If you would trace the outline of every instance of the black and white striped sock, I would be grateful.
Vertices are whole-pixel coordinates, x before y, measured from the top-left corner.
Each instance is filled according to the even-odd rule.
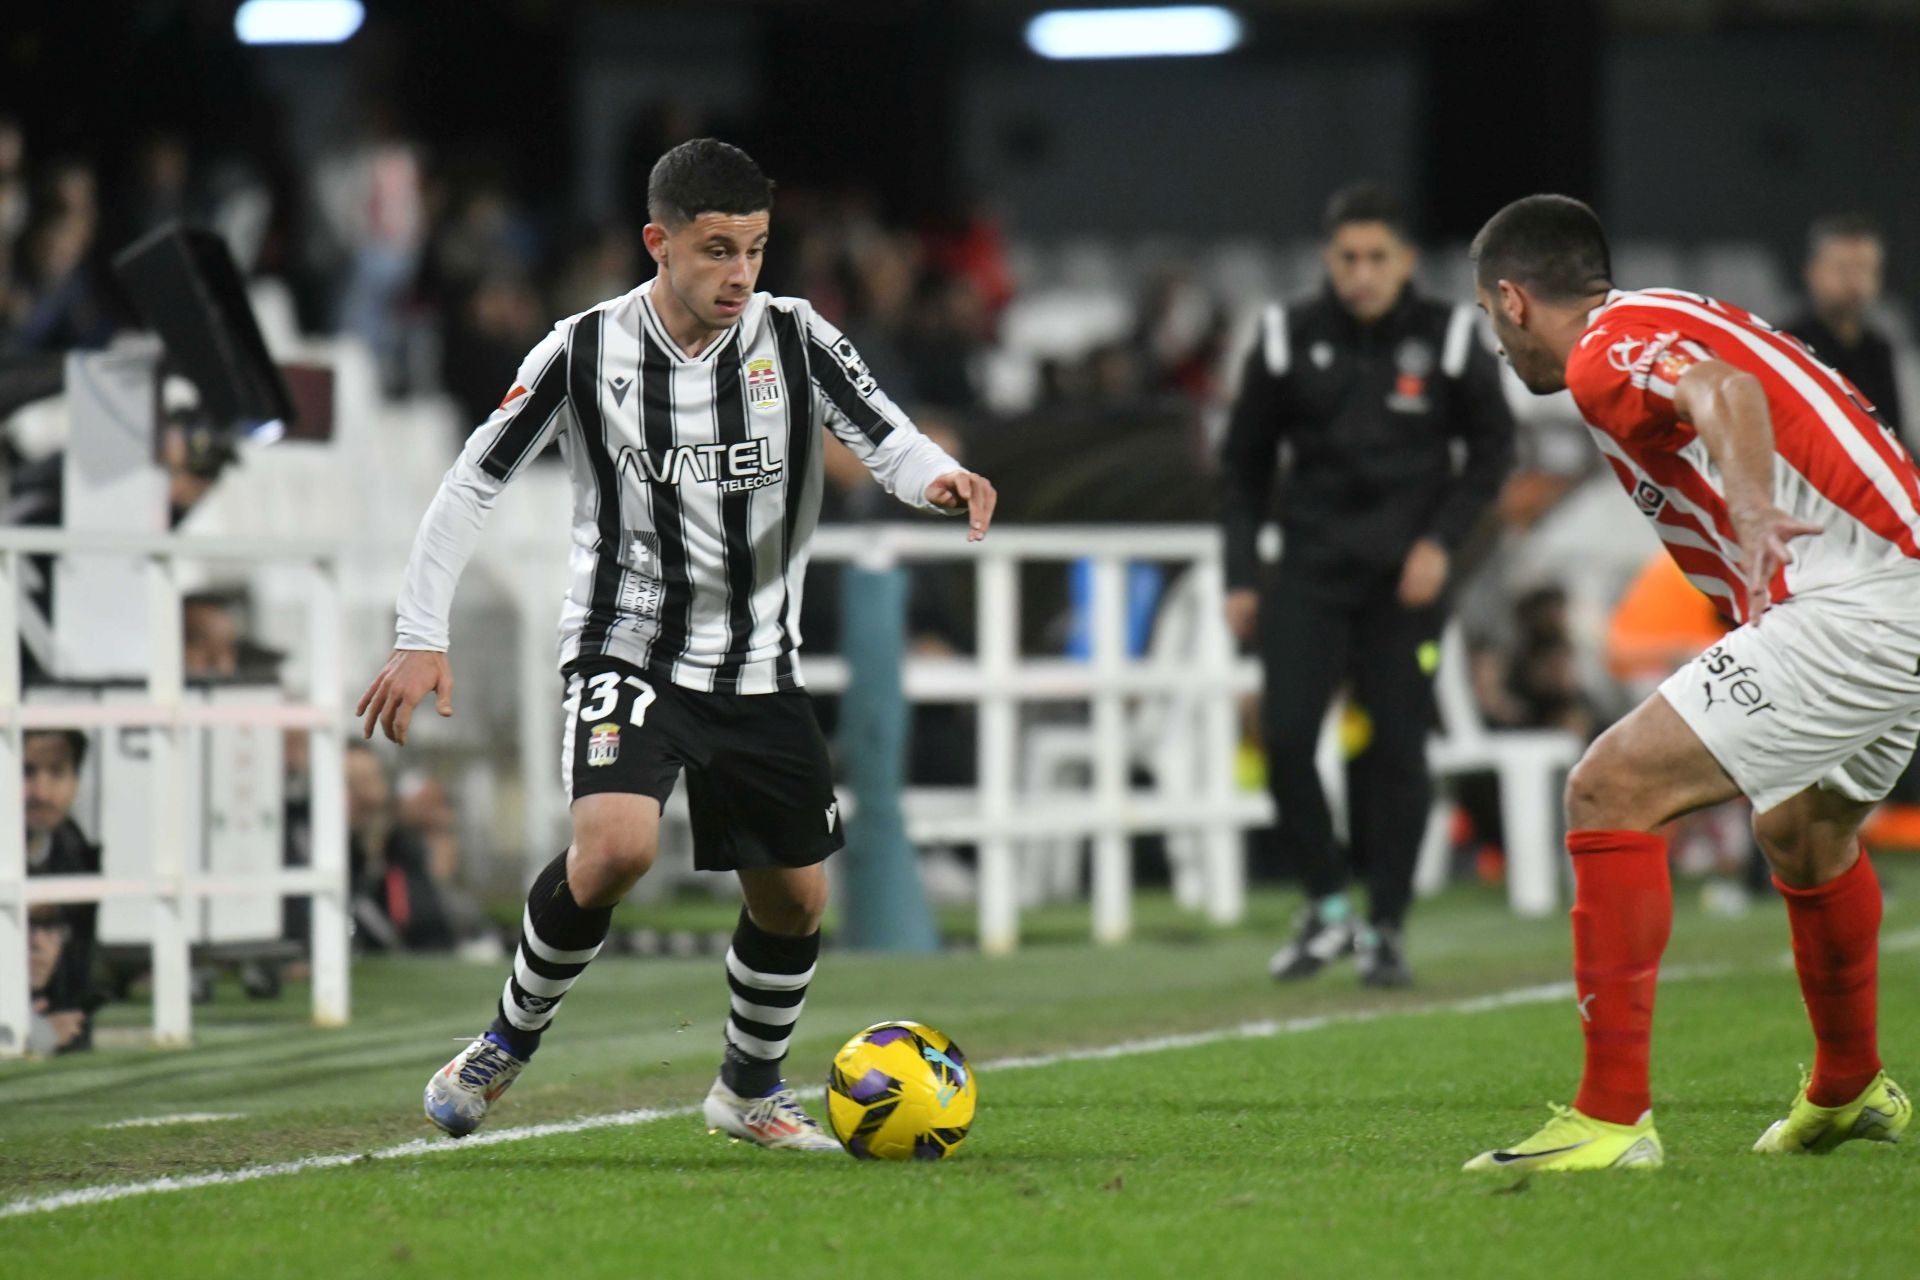
[[[566,877],[567,854],[563,853],[540,872],[528,896],[514,968],[505,985],[489,1035],[519,1057],[531,1057],[563,997],[601,949],[609,929],[612,908],[583,908],[576,903]]]
[[[735,1093],[744,1097],[764,1097],[782,1084],[781,1066],[795,1024],[800,1016],[819,952],[820,938],[818,931],[804,937],[777,936],[759,927],[743,907],[726,960],[731,1003],[721,1075],[723,1083]]]

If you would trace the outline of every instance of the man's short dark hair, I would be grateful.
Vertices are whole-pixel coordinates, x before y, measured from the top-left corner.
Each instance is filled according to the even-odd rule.
[[[1541,194],[1514,201],[1495,214],[1474,238],[1470,252],[1479,286],[1491,290],[1504,278],[1549,301],[1569,301],[1602,292],[1612,286],[1610,251],[1600,220],[1589,205],[1568,196]]]
[[[52,738],[63,741],[68,745],[73,770],[77,773],[83,767],[89,748],[89,739],[84,732],[74,729],[35,729],[26,731],[23,735],[22,742],[38,737]]]
[[[1392,191],[1375,183],[1361,182],[1338,189],[1329,199],[1322,220],[1323,238],[1330,239],[1344,226],[1360,223],[1381,223],[1403,240],[1409,239],[1409,221],[1405,205]]]
[[[700,138],[681,143],[662,156],[652,169],[648,185],[648,213],[653,222],[679,227],[708,212],[738,215],[758,213],[772,208],[773,184],[754,161],[741,149],[712,138]]]
[[[1815,256],[1830,243],[1837,240],[1870,240],[1883,244],[1883,235],[1877,222],[1869,215],[1858,212],[1841,212],[1820,216],[1810,224],[1808,235],[1808,257]]]

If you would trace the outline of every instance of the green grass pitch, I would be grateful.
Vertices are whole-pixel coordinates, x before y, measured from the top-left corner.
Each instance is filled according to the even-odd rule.
[[[1057,937],[998,961],[963,952],[909,959],[828,953],[789,1065],[795,1084],[816,1085],[838,1040],[874,1020],[911,1016],[952,1033],[980,1069],[981,1113],[967,1146],[943,1165],[884,1165],[759,1151],[711,1137],[690,1114],[476,1146],[429,1140],[420,1154],[351,1160],[277,1176],[0,1217],[0,1274],[23,1277],[468,1275],[598,1277],[1542,1276],[1827,1277],[1920,1275],[1920,1238],[1906,1209],[1920,1185],[1920,1150],[1851,1144],[1827,1159],[1762,1159],[1746,1149],[1790,1099],[1811,1047],[1775,903],[1735,920],[1702,917],[1684,896],[1658,1009],[1654,1098],[1669,1164],[1656,1174],[1490,1177],[1457,1172],[1478,1149],[1530,1132],[1577,1081],[1578,1023],[1563,990],[1569,950],[1564,920],[1515,921],[1487,895],[1460,891],[1423,909],[1412,937],[1421,986],[1410,993],[1365,993],[1347,967],[1304,987],[1275,988],[1262,969],[1291,904],[1266,897],[1247,928],[1217,933],[1181,924],[1164,904],[1146,903],[1142,941],[1108,950]],[[302,991],[260,1006],[228,992],[202,1011],[198,1047],[174,1054],[119,1047],[53,1063],[0,1065],[0,1208],[89,1187],[234,1171],[311,1156],[378,1152],[433,1135],[418,1111],[421,1084],[491,1010],[502,967],[366,960],[355,968],[355,1024],[327,1033],[300,1024]],[[698,1102],[715,1064],[726,994],[715,960],[603,960],[573,993],[542,1053],[482,1133],[647,1107],[680,1110]],[[1882,975],[1883,1051],[1896,1077],[1920,1083],[1920,902],[1889,895]],[[1137,1043],[1102,1057],[1078,1051],[1251,1024],[1248,1033],[1177,1047]],[[198,1112],[238,1118],[158,1127],[102,1128],[127,1119]],[[1885,880],[1920,885],[1920,869],[1892,862]],[[996,1059],[1068,1057],[1001,1068]]]

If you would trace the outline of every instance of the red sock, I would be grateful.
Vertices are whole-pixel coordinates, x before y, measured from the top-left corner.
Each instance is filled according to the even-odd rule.
[[[1773,880],[1786,901],[1799,980],[1816,1039],[1815,1065],[1808,1091],[1808,1099],[1818,1106],[1837,1106],[1853,1100],[1882,1069],[1877,1049],[1877,954],[1883,903],[1879,884],[1864,849],[1852,868],[1822,885],[1798,890]]]
[[[1665,839],[1650,833],[1614,830],[1579,830],[1567,835],[1577,884],[1573,911],[1574,971],[1585,1043],[1585,1070],[1574,1106],[1588,1117],[1619,1124],[1633,1124],[1650,1108],[1649,1051],[1658,965],[1671,931],[1672,897]]]

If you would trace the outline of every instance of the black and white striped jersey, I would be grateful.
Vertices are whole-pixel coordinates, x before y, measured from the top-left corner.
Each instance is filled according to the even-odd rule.
[[[690,357],[671,340],[650,301],[653,281],[562,322],[529,353],[506,400],[474,434],[444,480],[417,534],[398,603],[398,648],[445,650],[455,582],[501,489],[550,441],[557,440],[571,474],[574,502],[570,584],[560,621],[560,662],[608,654],[690,689],[750,694],[801,687],[799,613],[805,568],[822,494],[821,427],[845,442],[892,495],[927,510],[927,485],[960,465],[923,435],[877,386],[851,343],[804,300],[755,294],[738,322]]]

